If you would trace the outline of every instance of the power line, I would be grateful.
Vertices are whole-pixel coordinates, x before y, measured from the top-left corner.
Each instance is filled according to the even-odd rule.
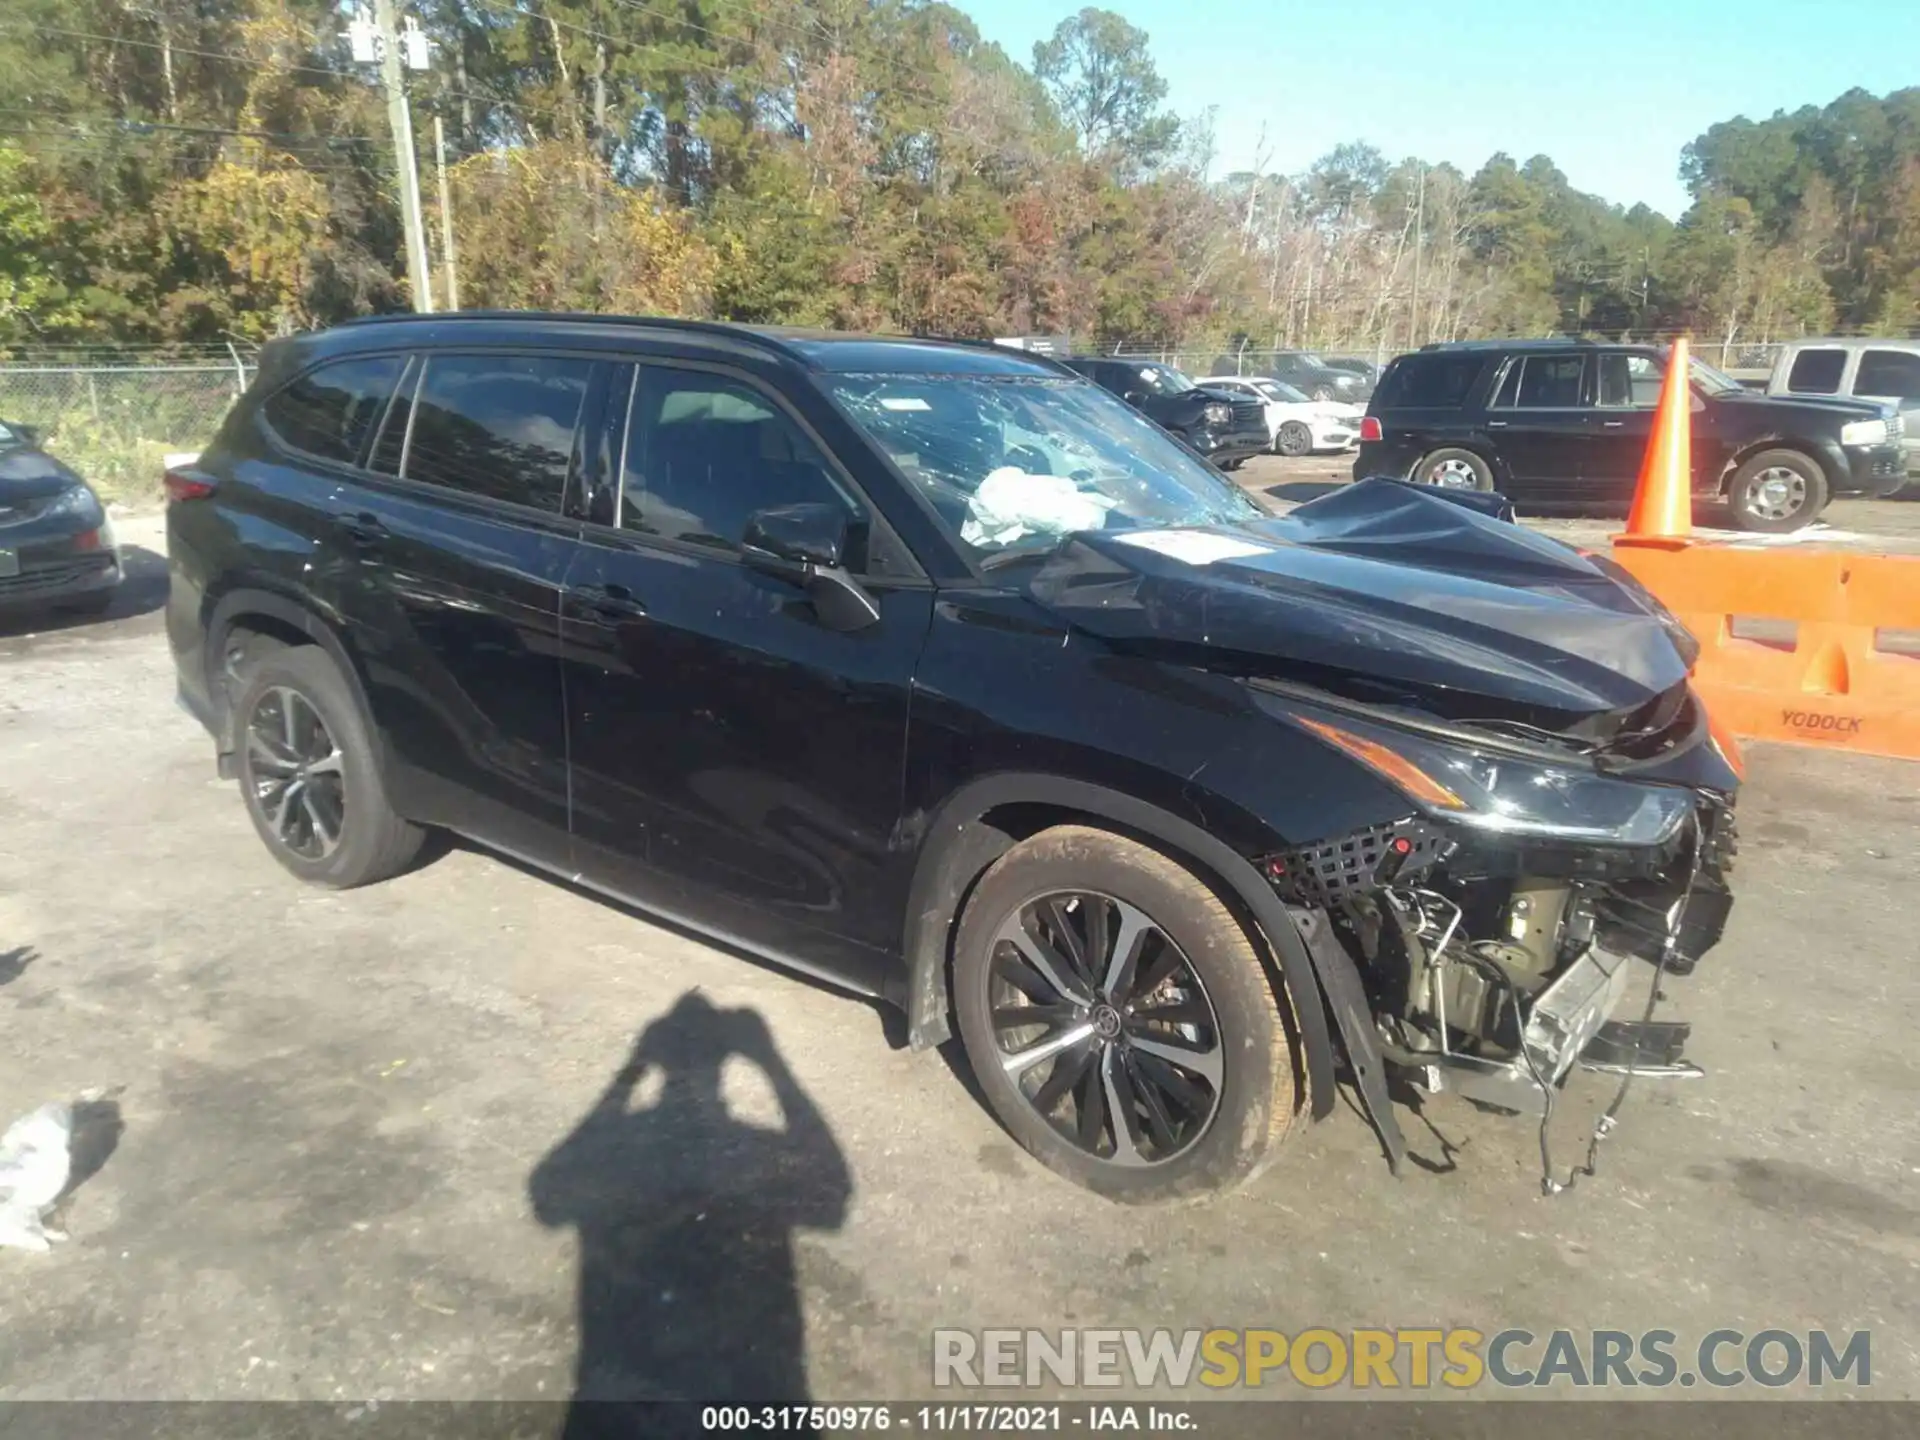
[[[0,31],[36,35],[54,35],[112,45],[128,45],[155,50],[165,50],[176,56],[183,55],[250,65],[262,69],[262,63],[258,58],[230,52],[203,50],[178,45],[66,28],[35,25],[23,25],[16,22],[0,22]],[[290,64],[278,67],[290,73],[305,73],[343,80],[358,80],[350,71]]]

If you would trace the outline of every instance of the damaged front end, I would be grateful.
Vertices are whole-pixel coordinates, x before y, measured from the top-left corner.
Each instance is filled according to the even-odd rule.
[[[1420,724],[1301,687],[1256,679],[1248,682],[1259,706],[1374,770],[1408,797],[1409,814],[1395,821],[1262,858],[1262,870],[1291,909],[1322,975],[1352,966],[1364,995],[1366,1037],[1343,1023],[1349,1051],[1368,1049],[1418,1087],[1540,1118],[1544,1188],[1559,1189],[1545,1137],[1556,1091],[1578,1065],[1631,1077],[1692,1078],[1702,1073],[1682,1057],[1689,1027],[1652,1018],[1664,978],[1686,974],[1719,939],[1731,905],[1728,877],[1734,852],[1735,765],[1683,683],[1668,700],[1661,725],[1603,745],[1550,736],[1518,738],[1511,725]],[[1400,1149],[1381,1086],[1367,1100],[1391,1153]],[[1647,987],[1648,1002],[1637,1020],[1615,1015],[1635,985]],[[1612,1128],[1618,1097],[1596,1135]]]
[[[1313,806],[1278,802],[1290,848],[1254,857],[1298,928],[1363,1100],[1395,1165],[1405,1150],[1387,1096],[1387,1066],[1419,1085],[1542,1118],[1543,1167],[1547,1118],[1557,1090],[1578,1064],[1633,1076],[1698,1074],[1682,1057],[1687,1027],[1614,1016],[1637,982],[1657,998],[1664,977],[1687,973],[1718,940],[1727,918],[1739,757],[1711,725],[1687,682],[1696,643],[1660,603],[1616,564],[1515,525],[1495,499],[1367,479],[1275,518],[1221,532],[1077,537],[1032,581],[1036,599],[1121,651],[1236,677],[1258,712],[1312,740],[1328,765],[1301,775],[1295,788],[1340,795],[1349,765],[1366,775],[1367,804],[1343,811],[1342,833],[1314,832]],[[1313,749],[1280,746],[1296,768]]]

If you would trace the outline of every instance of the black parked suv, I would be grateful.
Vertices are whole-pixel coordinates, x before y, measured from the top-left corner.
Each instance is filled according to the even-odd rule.
[[[1102,356],[1071,356],[1061,362],[1132,405],[1224,470],[1236,469],[1250,457],[1268,450],[1271,441],[1262,404],[1246,397],[1200,385],[1175,368],[1151,362]]]
[[[1543,505],[1628,505],[1649,441],[1666,366],[1665,352],[1649,347],[1563,341],[1501,341],[1434,345],[1390,362],[1368,406],[1354,476],[1403,476],[1439,486],[1493,490]],[[1903,425],[1898,412],[1875,403],[1835,397],[1771,397],[1751,390],[1696,359],[1691,362],[1692,485],[1696,497],[1727,501],[1736,525],[1754,531],[1789,532],[1814,521],[1833,495],[1887,495],[1905,483]]]
[[[1310,352],[1276,352],[1270,357],[1269,376],[1302,391],[1313,400],[1358,403],[1368,398],[1373,386],[1373,379],[1367,374],[1344,365],[1336,364]]]
[[[1391,1158],[1403,1154],[1388,1074],[1538,1114],[1576,1063],[1677,1055],[1674,1027],[1602,1026],[1638,956],[1683,971],[1720,935],[1734,770],[1688,688],[1686,633],[1621,571],[1499,519],[1480,497],[1370,480],[1274,519],[1145,418],[1052,360],[989,347],[595,317],[465,314],[369,320],[269,345],[255,382],[195,464],[168,472],[169,631],[182,703],[204,723],[263,843],[295,877],[338,888],[395,876],[438,826],[782,964],[904,1008],[915,1048],[960,1036],[984,1094],[1011,1133],[1051,1168],[1120,1200],[1185,1195],[1250,1175],[1307,1104],[1326,1114],[1344,1065]]]

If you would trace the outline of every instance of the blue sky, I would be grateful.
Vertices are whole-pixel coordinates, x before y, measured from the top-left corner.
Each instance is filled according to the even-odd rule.
[[[1216,105],[1217,175],[1252,166],[1264,124],[1274,170],[1298,172],[1341,141],[1367,139],[1393,159],[1411,154],[1473,170],[1498,149],[1522,161],[1535,153],[1549,154],[1576,187],[1624,204],[1642,201],[1676,217],[1689,201],[1677,174],[1680,147],[1717,120],[1827,102],[1856,85],[1878,94],[1920,82],[1920,0],[1495,0],[1107,0],[1107,5],[1147,32],[1174,109],[1185,116]],[[1080,6],[1067,0],[957,0],[990,39],[1027,64],[1034,44]]]

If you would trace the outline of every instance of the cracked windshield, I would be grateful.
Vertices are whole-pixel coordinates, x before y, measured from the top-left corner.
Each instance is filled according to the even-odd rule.
[[[1263,514],[1239,489],[1093,384],[1067,379],[988,379],[956,376],[850,375],[835,380],[832,390],[845,410],[923,493],[977,559],[990,565],[1003,557],[1044,554],[1075,531],[1233,523]],[[1178,373],[1145,366],[1157,380]]]

